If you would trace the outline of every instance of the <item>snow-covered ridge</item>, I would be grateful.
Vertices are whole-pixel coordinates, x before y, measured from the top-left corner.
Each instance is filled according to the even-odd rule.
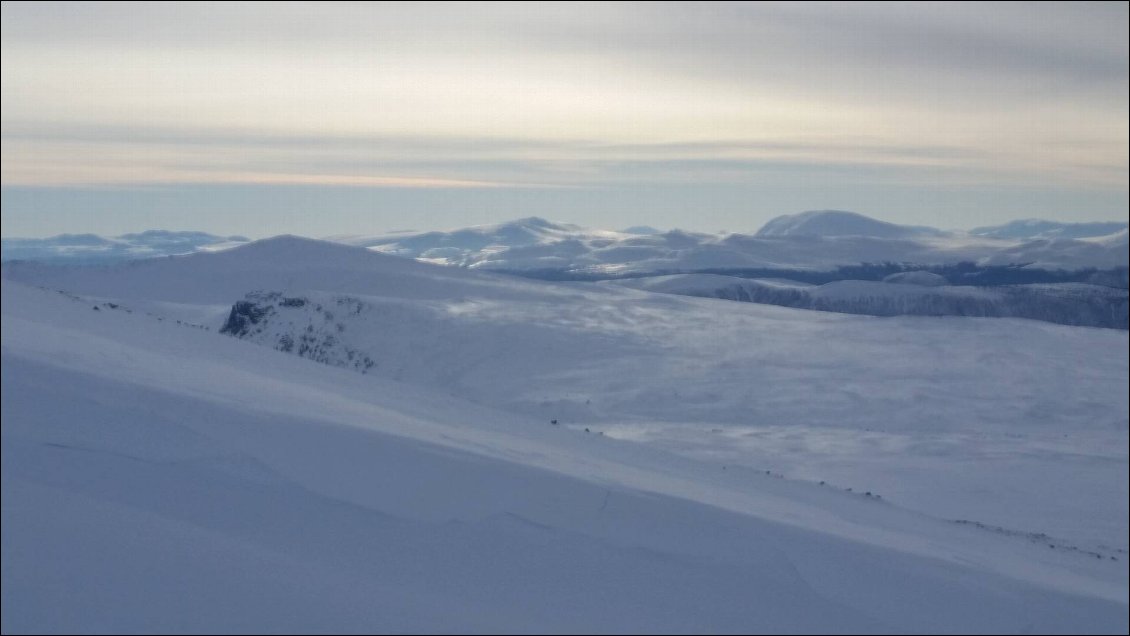
[[[327,237],[327,240],[365,247],[384,253],[412,258],[438,264],[474,267],[498,254],[517,255],[527,253],[536,260],[537,267],[558,267],[568,264],[568,258],[592,249],[599,249],[629,238],[635,234],[585,228],[573,224],[554,223],[538,217],[529,217],[500,224],[476,226],[444,232],[436,231],[405,235],[401,233],[386,235],[342,235]]]
[[[1023,219],[996,226],[979,227],[970,230],[970,234],[994,238],[1008,239],[1035,240],[1062,238],[1080,239],[1101,237],[1123,232],[1128,228],[1126,222],[1065,223],[1036,219]]]
[[[222,304],[229,308],[232,302],[255,290],[344,292],[412,298],[444,298],[485,287],[484,293],[523,294],[544,288],[531,283],[488,273],[432,266],[375,252],[362,248],[295,236],[278,236],[215,252],[201,252],[169,258],[140,260],[97,267],[54,266],[35,263],[5,263],[3,270],[5,278],[60,289],[81,289],[96,295],[166,301]]]
[[[761,238],[807,236],[826,237],[860,236],[878,238],[901,238],[942,236],[947,233],[933,228],[901,225],[880,221],[858,213],[836,210],[818,210],[789,215],[778,216],[767,223],[753,236]]]

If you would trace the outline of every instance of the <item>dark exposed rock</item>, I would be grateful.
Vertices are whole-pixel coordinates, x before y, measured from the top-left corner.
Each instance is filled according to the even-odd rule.
[[[345,332],[345,325],[334,321],[334,315],[320,304],[303,297],[285,297],[280,292],[257,291],[246,294],[245,299],[235,303],[221,333],[271,346],[277,350],[325,364],[353,369],[365,374],[378,364],[375,360],[364,352],[352,348],[340,340],[339,335]],[[335,298],[336,305],[354,316],[367,309],[368,305],[359,299],[348,297]]]
[[[237,301],[233,306],[228,318],[219,332],[238,337],[246,336],[251,327],[260,323],[268,314],[273,312],[273,308],[268,305],[261,305],[251,301]]]

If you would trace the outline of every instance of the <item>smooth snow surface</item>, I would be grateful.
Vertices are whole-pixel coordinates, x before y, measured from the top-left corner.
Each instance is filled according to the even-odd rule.
[[[1010,319],[851,316],[661,294],[606,285],[553,284],[432,266],[338,245],[284,237],[223,252],[145,261],[114,268],[5,267],[2,331],[3,632],[333,631],[580,632],[1127,632],[1127,334]],[[264,310],[240,337],[219,334],[237,300]],[[350,351],[375,361],[363,369],[351,364]]]

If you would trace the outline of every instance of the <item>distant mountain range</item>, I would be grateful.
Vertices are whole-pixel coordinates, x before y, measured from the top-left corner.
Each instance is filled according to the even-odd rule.
[[[850,212],[826,210],[776,217],[754,235],[697,233],[678,230],[660,232],[651,228],[633,228],[639,232],[594,230],[532,217],[497,225],[484,225],[452,231],[368,236],[340,235],[328,239],[391,254],[447,265],[552,276],[603,278],[630,275],[734,270],[797,270],[826,271],[863,264],[896,263],[920,266],[942,266],[968,262],[983,266],[1015,266],[1051,270],[1108,269],[1128,266],[1126,224],[1069,224],[1048,222],[1012,224],[970,232],[950,232],[928,227],[895,225]],[[1032,236],[1021,235],[1026,226]]]
[[[25,260],[67,263],[90,263],[148,258],[224,249],[249,242],[249,238],[241,236],[219,236],[199,231],[178,231],[151,230],[143,232],[126,234],[109,238],[91,234],[63,234],[48,238],[3,238],[0,243],[3,261]]]
[[[403,232],[375,235],[335,235],[328,240],[431,263],[555,278],[605,278],[665,273],[752,271],[761,273],[791,271],[825,272],[863,264],[898,264],[914,269],[970,263],[978,266],[1073,271],[1089,269],[1108,270],[1128,267],[1127,223],[1062,223],[1038,220],[1023,220],[967,232],[945,231],[928,227],[892,224],[847,211],[823,210],[776,217],[754,234],[711,234],[637,226],[620,231],[599,230],[532,217],[500,224],[469,227],[450,231]],[[2,260],[90,263],[219,250],[248,242],[245,237],[225,237],[199,232],[151,231],[108,238],[91,235],[65,235],[44,239],[3,238]]]

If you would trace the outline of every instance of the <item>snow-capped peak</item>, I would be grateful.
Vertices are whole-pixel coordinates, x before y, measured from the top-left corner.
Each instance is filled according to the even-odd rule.
[[[899,225],[878,220],[853,212],[837,210],[815,210],[796,214],[779,216],[766,223],[755,235],[759,238],[805,236],[830,237],[841,236],[861,236],[881,238],[905,238],[915,236],[942,234],[938,229]]]

